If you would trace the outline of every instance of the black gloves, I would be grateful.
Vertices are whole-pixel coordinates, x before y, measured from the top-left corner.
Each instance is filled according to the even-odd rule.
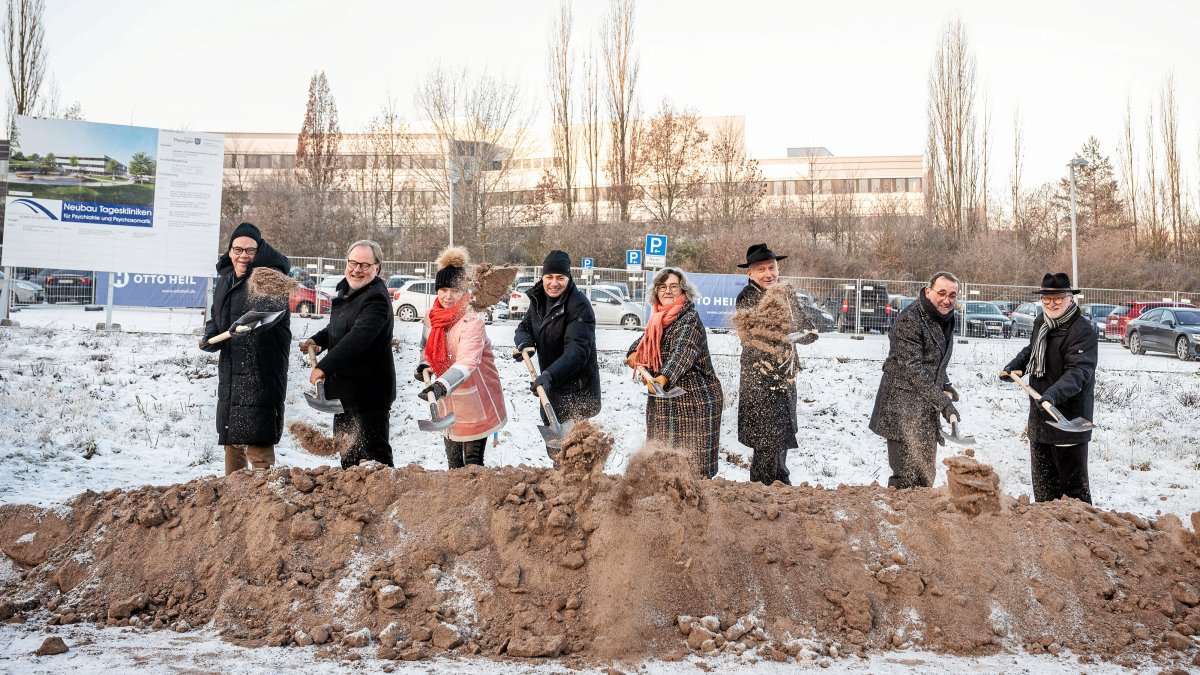
[[[948,401],[942,410],[942,417],[949,422],[953,416],[956,420],[961,418],[960,417],[957,410],[953,404],[953,402]]]
[[[430,376],[433,377],[432,371],[429,365],[425,363],[420,363],[414,372],[414,378],[419,382],[424,382],[424,378],[423,375],[426,370],[430,371]]]
[[[531,382],[530,389],[533,394],[537,396],[537,390],[540,385],[547,393],[551,390],[550,383],[550,377],[544,373]]]
[[[431,383],[418,394],[418,398],[427,401],[428,394],[432,393],[435,400],[439,400],[443,398],[449,393],[443,382],[436,381]]]
[[[949,397],[950,401],[955,402],[959,402],[959,395],[957,391],[951,384],[948,383],[943,385],[943,390]]]
[[[527,344],[522,344],[516,346],[513,352],[513,359],[518,362],[522,362],[524,358],[523,356],[523,352],[528,349],[532,349],[533,345]]]

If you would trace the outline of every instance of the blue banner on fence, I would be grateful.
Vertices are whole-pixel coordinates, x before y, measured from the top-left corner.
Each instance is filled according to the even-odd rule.
[[[205,306],[208,278],[199,276],[114,273],[114,306],[125,306],[189,308],[200,308]],[[109,273],[99,271],[96,275],[96,290],[95,303],[102,305],[107,303]]]
[[[708,328],[730,328],[732,316],[736,308],[735,303],[738,295],[748,282],[748,277],[744,275],[722,274],[688,273],[686,278],[697,290],[697,297],[694,303],[703,324]],[[651,288],[654,272],[645,272],[646,288]],[[650,310],[650,302],[646,302],[647,314]]]

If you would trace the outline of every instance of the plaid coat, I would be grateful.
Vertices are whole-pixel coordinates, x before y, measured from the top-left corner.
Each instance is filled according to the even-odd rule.
[[[694,470],[700,475],[711,478],[717,472],[720,429],[723,404],[723,394],[720,382],[714,370],[708,348],[706,331],[692,302],[688,300],[675,320],[664,330],[661,343],[662,367],[658,373],[667,377],[669,387],[678,386],[686,391],[685,395],[672,399],[646,398],[647,441],[656,441],[685,451]],[[640,336],[629,348],[627,355],[635,351],[642,340]]]

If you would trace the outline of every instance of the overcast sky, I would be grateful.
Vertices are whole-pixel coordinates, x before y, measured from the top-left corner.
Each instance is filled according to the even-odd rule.
[[[1019,107],[1023,123],[1026,183],[1055,179],[1090,134],[1099,137],[1103,152],[1115,156],[1127,97],[1131,98],[1141,143],[1147,106],[1156,99],[1167,72],[1174,70],[1180,111],[1180,150],[1190,175],[1195,177],[1200,109],[1200,1],[1170,0],[1139,3],[1093,0],[996,2],[896,1],[639,0],[635,41],[642,61],[638,92],[643,110],[652,111],[665,96],[704,115],[745,114],[750,154],[762,158],[784,156],[788,146],[824,145],[837,155],[923,153],[927,78],[937,41],[948,17],[957,13],[964,21],[992,113],[994,189],[1000,189],[1011,168],[1013,113]],[[435,63],[482,68],[519,80],[544,121],[547,39],[558,0],[401,2],[266,0],[209,0],[205,2],[47,0],[48,59],[65,102],[80,100],[87,120],[206,131],[297,131],[303,119],[309,78],[316,69],[325,70],[338,105],[343,131],[360,130],[390,93],[413,120],[412,87]],[[582,50],[594,39],[605,2],[575,2],[575,40]]]

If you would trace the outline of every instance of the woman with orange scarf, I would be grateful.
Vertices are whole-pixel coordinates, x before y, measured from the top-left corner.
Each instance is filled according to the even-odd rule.
[[[484,320],[470,307],[471,293],[466,284],[467,251],[460,247],[453,247],[443,252],[437,259],[438,270],[435,281],[437,297],[425,318],[421,346],[422,356],[414,374],[417,380],[424,383],[427,370],[431,381],[418,395],[423,402],[431,392],[437,401],[440,415],[455,414],[454,424],[445,431],[445,446],[449,468],[454,469],[473,464],[483,466],[486,440],[506,423],[506,410],[491,343],[485,331]]]
[[[707,342],[707,334],[693,303],[697,292],[678,268],[665,268],[655,276],[647,296],[651,301],[652,311],[644,333],[628,350],[626,363],[635,370],[635,379],[640,379],[635,369],[642,366],[664,390],[677,386],[686,391],[684,395],[670,399],[648,396],[646,409],[647,441],[660,443],[684,451],[697,474],[711,479],[717,472],[723,397],[721,386],[713,368]],[[653,393],[653,385],[646,384],[648,391]]]

